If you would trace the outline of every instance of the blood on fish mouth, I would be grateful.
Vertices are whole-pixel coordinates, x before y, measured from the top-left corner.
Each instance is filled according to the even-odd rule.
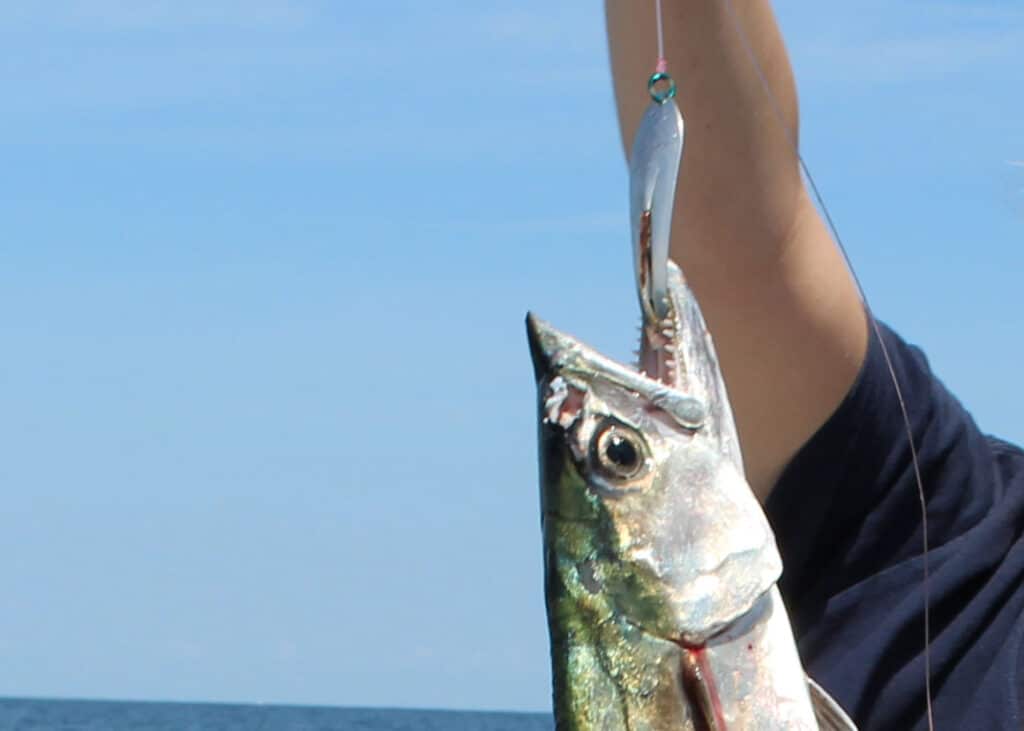
[[[697,731],[727,731],[721,702],[708,659],[706,645],[692,645],[682,641],[675,642],[683,651],[681,663],[682,684],[684,695],[695,712],[694,719],[698,724]]]
[[[736,625],[730,623],[702,642],[696,643],[689,641],[682,637],[672,638],[661,638],[679,647],[682,652],[680,663],[682,692],[691,709],[696,731],[728,731],[721,700],[707,654],[707,642],[720,636]],[[644,631],[643,627],[634,624],[640,631]]]

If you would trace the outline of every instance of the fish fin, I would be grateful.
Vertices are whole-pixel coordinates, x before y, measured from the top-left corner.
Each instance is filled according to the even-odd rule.
[[[812,679],[808,677],[807,682],[816,719],[822,731],[857,731],[855,724],[833,698],[829,696],[827,692]]]

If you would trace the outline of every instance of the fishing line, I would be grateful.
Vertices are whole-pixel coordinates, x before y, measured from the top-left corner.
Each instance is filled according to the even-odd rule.
[[[665,55],[664,44],[663,18],[662,13],[662,0],[655,0],[656,26],[658,57],[655,71],[663,73],[667,71],[667,63]]]
[[[739,38],[768,97],[773,112],[798,160],[799,166],[811,189],[815,200],[840,251],[857,289],[873,331],[874,337],[878,340],[895,392],[909,445],[921,511],[922,525],[922,560],[924,615],[924,649],[926,704],[927,718],[929,731],[934,731],[931,682],[930,617],[930,583],[927,503],[915,440],[904,396],[879,324],[873,313],[864,288],[854,268],[849,254],[822,194],[801,153],[795,133],[788,125],[778,100],[773,92],[755,51],[736,11],[733,0],[723,0]],[[661,31],[660,0],[657,0],[658,11],[659,43]]]

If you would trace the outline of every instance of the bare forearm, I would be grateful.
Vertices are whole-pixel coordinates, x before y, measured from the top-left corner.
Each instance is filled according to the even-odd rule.
[[[700,301],[716,341],[739,426],[752,486],[763,498],[790,457],[839,403],[857,373],[867,340],[860,303],[848,273],[804,191],[794,146],[798,129],[796,93],[787,54],[769,3],[764,0],[664,0],[665,43],[669,69],[678,84],[680,105],[686,121],[686,139],[673,224],[672,257],[681,265]],[[608,27],[620,123],[625,141],[630,141],[647,102],[646,81],[656,61],[654,1],[606,0]],[[750,56],[757,57],[764,79]]]

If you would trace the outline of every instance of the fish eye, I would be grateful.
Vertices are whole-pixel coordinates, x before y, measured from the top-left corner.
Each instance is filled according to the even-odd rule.
[[[618,480],[628,480],[637,477],[646,467],[646,454],[640,437],[634,430],[617,423],[610,423],[599,429],[592,443],[592,457],[599,469],[609,477]]]

